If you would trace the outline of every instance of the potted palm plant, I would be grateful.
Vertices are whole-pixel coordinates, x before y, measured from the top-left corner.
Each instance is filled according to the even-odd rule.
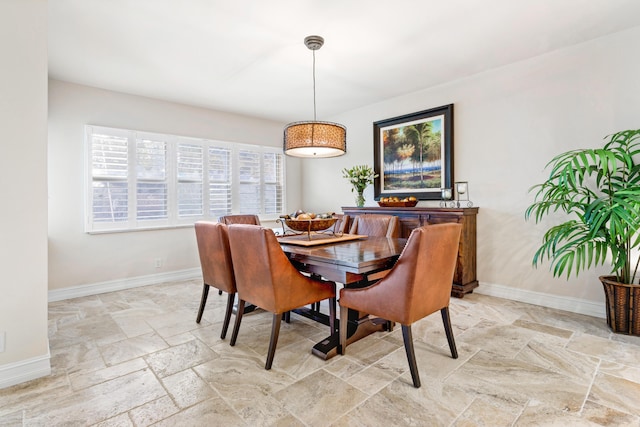
[[[526,219],[534,218],[537,224],[548,214],[562,213],[569,216],[567,221],[553,226],[546,231],[541,245],[534,254],[533,261],[534,267],[546,259],[551,260],[553,276],[577,274],[595,265],[611,264],[611,275],[600,277],[606,296],[607,323],[614,332],[640,336],[640,285],[638,281],[638,270],[639,256],[633,256],[640,246],[640,129],[621,131],[610,136],[602,148],[572,150],[558,155],[547,164],[550,174],[546,181],[531,188],[535,193],[534,203],[528,207],[525,213]]]

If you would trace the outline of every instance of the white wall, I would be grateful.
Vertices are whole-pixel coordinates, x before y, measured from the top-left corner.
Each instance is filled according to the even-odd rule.
[[[2,203],[0,218],[0,334],[6,338],[4,352],[0,352],[0,388],[50,373],[47,331],[47,137],[47,6],[45,0],[0,1],[0,51],[3,55],[0,70],[0,128],[3,152],[0,158],[0,199]]]
[[[244,143],[277,146],[281,146],[283,124],[109,91],[53,80],[49,84],[49,289],[54,290],[190,269],[199,267],[193,227],[152,231],[91,235],[84,233],[84,168],[84,124],[90,124]],[[288,202],[294,206],[299,203],[300,185],[299,172],[301,162],[297,159],[288,159]],[[164,264],[158,269],[153,261],[159,257]]]
[[[313,211],[341,210],[341,206],[354,206],[354,196],[347,181],[342,178],[341,168],[364,163],[373,165],[373,122],[447,104],[454,103],[454,180],[469,181],[471,199],[478,208],[478,278],[481,284],[478,291],[506,287],[507,296],[528,295],[533,299],[544,300],[542,293],[564,299],[563,309],[587,300],[601,307],[604,300],[602,286],[596,277],[608,269],[599,268],[582,275],[577,279],[553,278],[549,271],[549,263],[533,269],[531,265],[532,257],[541,240],[545,227],[524,220],[524,210],[534,200],[528,189],[545,178],[544,166],[556,154],[574,148],[598,146],[604,136],[619,130],[640,128],[640,26],[636,28],[438,87],[407,95],[331,118],[347,126],[348,152],[344,157],[304,161],[304,208]],[[375,205],[371,185],[365,193],[368,205]],[[428,206],[434,202],[419,202]]]

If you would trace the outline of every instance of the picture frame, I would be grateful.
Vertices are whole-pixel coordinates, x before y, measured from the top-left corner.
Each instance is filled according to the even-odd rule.
[[[385,197],[396,197],[403,198],[413,196],[420,200],[440,200],[442,188],[453,188],[453,104],[450,104],[414,113],[373,122],[374,138],[374,171],[378,176],[374,181],[374,195],[376,200]]]

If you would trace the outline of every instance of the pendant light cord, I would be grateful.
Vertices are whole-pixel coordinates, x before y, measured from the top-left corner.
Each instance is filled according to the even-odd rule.
[[[313,99],[314,117],[314,121],[317,121],[316,116],[316,86],[315,67],[316,69],[315,62],[315,50],[312,50],[313,56]]]

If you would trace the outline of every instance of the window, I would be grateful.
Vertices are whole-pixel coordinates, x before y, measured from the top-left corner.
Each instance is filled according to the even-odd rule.
[[[265,218],[274,218],[284,210],[284,157],[279,148],[236,144],[223,142],[86,125],[87,172],[86,232],[121,231],[187,225],[201,219],[216,220],[220,216],[235,213],[256,213]]]

